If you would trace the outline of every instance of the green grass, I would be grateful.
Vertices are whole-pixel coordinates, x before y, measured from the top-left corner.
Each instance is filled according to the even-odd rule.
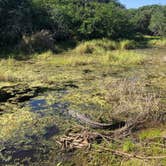
[[[126,51],[113,51],[101,52],[101,54],[97,54],[93,53],[92,55],[78,54],[80,55],[75,54],[75,52],[70,52],[67,54],[56,55],[49,51],[38,55],[35,55],[34,58],[37,62],[45,64],[59,65],[64,66],[62,65],[77,66],[93,64],[110,65],[128,66],[140,64],[144,60],[144,56],[142,56],[139,54],[133,51],[129,51],[125,50]]]
[[[117,52],[113,54],[110,54],[110,59],[109,59],[111,64],[121,65],[125,65],[124,66],[140,64],[143,60],[143,56],[140,55],[134,52],[130,51],[124,51],[120,52]]]
[[[139,138],[142,140],[147,139],[151,139],[155,137],[159,137],[163,134],[162,133],[160,129],[150,129],[143,131],[139,134]]]
[[[125,142],[124,140],[123,146],[123,150],[124,152],[128,152],[133,151],[135,147],[134,143],[130,140],[126,140]]]

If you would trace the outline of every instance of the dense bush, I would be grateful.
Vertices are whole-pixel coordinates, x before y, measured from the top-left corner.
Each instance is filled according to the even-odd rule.
[[[48,50],[53,50],[54,48],[54,41],[52,36],[53,35],[48,32],[50,31],[43,30],[41,31],[36,33],[31,35],[32,36],[23,36],[21,43],[19,46],[20,50],[24,52],[29,53],[40,52]]]

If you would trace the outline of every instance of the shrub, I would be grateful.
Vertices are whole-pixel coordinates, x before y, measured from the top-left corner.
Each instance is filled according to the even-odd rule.
[[[79,54],[90,54],[94,53],[94,52],[97,48],[93,42],[88,42],[90,41],[82,43],[80,45],[76,47],[75,52]]]
[[[52,34],[49,33],[51,32],[44,30],[41,31],[36,33],[31,35],[32,36],[23,36],[21,44],[19,46],[20,50],[24,52],[29,53],[40,52],[48,50],[53,50],[54,48],[54,40]]]
[[[75,52],[79,54],[86,54],[99,53],[103,51],[106,51],[113,50],[117,49],[117,43],[114,41],[113,41],[106,39],[99,39],[101,40],[97,39],[99,40],[93,40],[81,43],[81,44],[76,47]]]
[[[106,39],[101,39],[103,40],[96,40],[96,44],[97,46],[102,48],[107,51],[112,50],[118,49],[117,48],[117,43],[114,41]]]
[[[37,60],[42,61],[50,60],[51,58],[51,61],[53,57],[54,59],[54,55],[53,52],[49,51],[48,51],[38,54],[33,55],[33,58]]]

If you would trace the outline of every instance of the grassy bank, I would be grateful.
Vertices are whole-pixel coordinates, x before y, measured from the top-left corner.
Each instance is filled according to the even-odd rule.
[[[104,38],[102,39],[95,39],[87,41],[81,41],[83,42],[78,41],[74,41],[58,42],[54,43],[54,47],[53,45],[51,51],[47,50],[40,52],[36,52],[38,51],[31,50],[30,46],[26,46],[28,47],[24,50],[28,50],[28,52],[21,50],[17,48],[11,50],[7,50],[1,51],[0,56],[0,58],[14,58],[20,60],[25,60],[33,58],[35,55],[35,57],[40,54],[44,54],[43,57],[48,58],[52,53],[49,53],[52,52],[54,53],[52,54],[62,55],[67,53],[69,56],[69,51],[73,55],[103,55],[105,52],[120,51],[128,50],[148,48],[164,48],[166,45],[166,40],[165,38],[149,36],[139,36],[137,37],[136,37],[132,40],[127,39],[119,40],[117,41]],[[47,53],[42,53],[45,52]]]

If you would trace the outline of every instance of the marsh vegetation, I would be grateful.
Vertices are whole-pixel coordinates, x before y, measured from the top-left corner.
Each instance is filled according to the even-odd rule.
[[[27,0],[23,2],[19,0],[0,1],[0,118],[0,165],[5,166],[25,165],[30,166],[146,166],[166,166],[166,160],[166,37],[166,25],[165,21],[166,13],[166,6],[155,5],[142,7],[138,9],[126,9],[122,4],[115,0],[92,1],[76,0],[51,0],[47,2],[39,0]]]
[[[75,48],[65,53],[56,55],[50,51],[33,56],[30,60],[20,61],[13,59],[2,59],[0,62],[1,80],[0,87],[1,85],[0,95],[5,97],[1,102],[0,111],[1,109],[0,122],[1,128],[0,132],[1,148],[1,161],[2,165],[19,164],[49,165],[53,164],[68,165],[79,165],[80,161],[84,165],[136,165],[148,164],[155,165],[157,164],[164,165],[166,159],[161,157],[165,156],[165,102],[165,56],[165,48],[156,48],[132,50],[116,50],[100,49],[96,45],[96,51],[88,53],[82,49],[79,54],[78,50],[84,43]],[[67,111],[72,110],[76,113],[98,124],[116,124],[117,120],[127,123],[134,121],[141,115],[143,123],[139,124],[130,131],[118,134],[119,126],[114,131],[108,128],[104,129],[97,129],[93,128],[85,121],[81,121],[75,116],[71,116]],[[67,148],[63,147],[62,140],[65,142],[68,138]],[[75,137],[81,137],[75,145]],[[162,159],[154,158],[157,156]],[[90,144],[92,148],[88,148]],[[88,140],[83,137],[86,136]],[[60,140],[61,146],[59,144]]]

